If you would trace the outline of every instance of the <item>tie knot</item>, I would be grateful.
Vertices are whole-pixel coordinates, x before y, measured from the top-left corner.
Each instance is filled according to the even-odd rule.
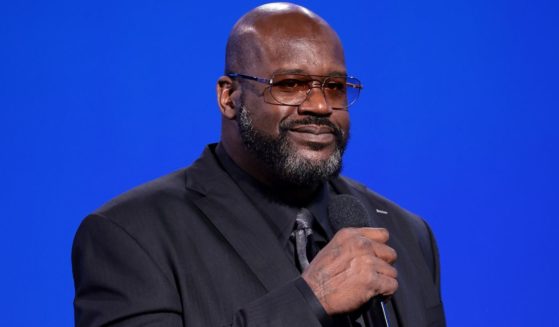
[[[296,231],[301,230],[303,230],[307,236],[312,234],[312,226],[313,216],[311,212],[307,209],[306,208],[302,208],[298,213],[296,217],[296,224],[295,229]]]
[[[297,214],[296,219],[295,228],[291,235],[295,241],[297,258],[299,267],[302,271],[309,266],[309,261],[307,255],[307,245],[308,239],[312,238],[312,224],[313,216],[311,212],[306,208],[302,208]]]

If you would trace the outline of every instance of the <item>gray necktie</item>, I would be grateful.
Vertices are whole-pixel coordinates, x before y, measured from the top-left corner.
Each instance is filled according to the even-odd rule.
[[[309,266],[309,261],[307,255],[307,245],[309,236],[312,235],[312,223],[313,217],[310,211],[306,208],[302,208],[297,215],[296,220],[296,224],[295,229],[292,234],[295,238],[295,242],[297,259],[302,272]]]

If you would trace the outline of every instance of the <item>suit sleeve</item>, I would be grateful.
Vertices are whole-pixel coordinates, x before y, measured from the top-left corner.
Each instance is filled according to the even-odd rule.
[[[429,242],[432,254],[432,263],[431,265],[434,282],[439,292],[439,296],[442,300],[441,288],[440,273],[440,261],[439,252],[436,240],[432,231],[429,225],[425,221],[425,225],[429,236]]]
[[[419,237],[420,247],[421,252],[430,271],[432,276],[433,281],[437,288],[440,296],[440,262],[438,249],[436,241],[433,233],[429,225],[424,219],[418,218],[417,228],[417,232]]]
[[[250,303],[236,313],[233,322],[231,326],[237,327],[246,326],[307,326],[333,326],[335,320],[328,316],[312,292],[310,288],[303,279],[300,277],[283,286],[273,290],[264,296]]]
[[[427,316],[429,320],[430,326],[446,326],[446,321],[442,299],[440,277],[440,261],[438,247],[433,233],[428,223],[422,220],[424,229],[423,237],[420,238],[420,247],[431,273],[439,301],[438,305],[428,308],[427,309]]]
[[[160,326],[169,327],[182,326],[180,299],[174,286],[148,254],[135,239],[116,223],[102,216],[95,215],[85,218],[75,236],[72,252],[72,263],[75,288],[74,308],[75,312],[75,325],[79,327],[102,326]]]

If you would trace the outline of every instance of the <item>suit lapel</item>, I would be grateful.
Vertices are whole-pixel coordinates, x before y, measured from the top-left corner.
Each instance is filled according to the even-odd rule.
[[[284,250],[279,243],[272,241],[277,237],[260,214],[240,189],[218,164],[211,150],[207,147],[200,158],[187,171],[187,180],[186,187],[203,195],[192,200],[225,238],[255,274],[264,287],[268,290],[274,289],[299,276],[299,272],[288,259]]]

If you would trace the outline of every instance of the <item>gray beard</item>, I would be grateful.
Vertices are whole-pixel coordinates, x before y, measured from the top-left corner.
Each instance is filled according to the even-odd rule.
[[[281,123],[279,136],[275,138],[254,128],[250,115],[245,107],[241,104],[238,122],[241,138],[246,148],[250,151],[269,168],[275,177],[284,184],[292,186],[305,187],[313,186],[339,175],[342,167],[342,157],[346,147],[349,135],[344,135],[343,131],[331,123],[328,119],[323,117],[309,116],[301,120]],[[333,128],[336,141],[336,148],[332,155],[324,160],[312,160],[299,155],[287,137],[288,130],[293,125],[307,124],[326,125]],[[313,149],[318,150],[322,147],[318,145]]]

